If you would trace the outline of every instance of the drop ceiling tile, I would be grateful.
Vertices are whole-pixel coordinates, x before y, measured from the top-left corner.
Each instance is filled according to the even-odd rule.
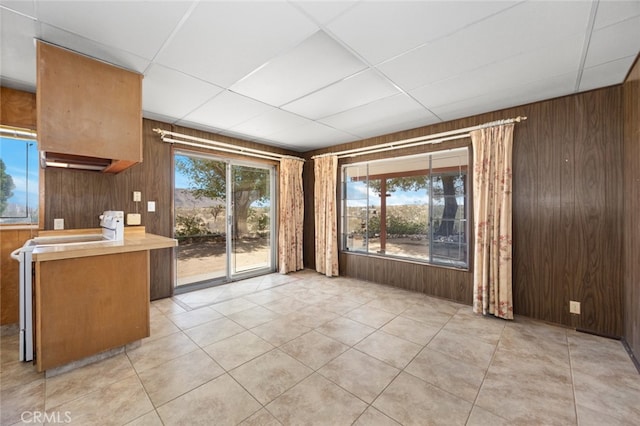
[[[247,135],[253,137],[268,137],[273,134],[291,128],[308,124],[310,120],[304,118],[271,106],[267,111],[240,124],[232,127],[227,130]]]
[[[579,90],[584,91],[607,86],[619,83],[623,81],[634,62],[636,55],[628,56],[628,57],[609,62],[584,69],[580,82]]]
[[[640,15],[640,1],[635,0],[631,1],[599,1],[595,22],[594,25],[595,30],[623,21],[632,17]]]
[[[637,55],[640,50],[640,15],[603,28],[593,32],[589,44],[585,67],[590,67],[607,62],[633,55]],[[621,82],[616,81],[610,84]]]
[[[355,75],[286,105],[282,108],[311,119],[317,119],[338,113],[398,93],[397,89],[390,83],[373,70],[368,70]]]
[[[40,21],[99,43],[132,53],[147,59],[152,59],[171,33],[189,7],[191,2],[167,1],[160,4],[149,1],[37,1],[37,16]]]
[[[0,74],[4,80],[11,81],[14,86],[28,87],[35,91],[36,83],[36,53],[34,41],[37,31],[37,23],[31,19],[9,11],[3,10],[0,13]]]
[[[107,46],[46,24],[42,24],[40,30],[40,39],[48,42],[103,61],[130,70],[140,73],[144,73],[145,69],[149,66],[150,61],[126,51]]]
[[[181,118],[197,108],[216,95],[224,90],[219,87],[174,70],[169,69],[156,64],[151,66],[145,75],[143,81],[143,110],[171,117]]]
[[[228,91],[224,91],[197,109],[185,116],[181,121],[197,123],[218,129],[228,129],[263,113],[269,110],[270,106],[251,99]]]
[[[416,1],[390,2],[361,2],[327,25],[330,31],[359,53],[373,65],[420,45],[456,31],[511,6],[516,2],[497,1],[493,2],[455,1]]]
[[[576,75],[580,62],[580,54],[582,46],[582,37],[575,35],[555,44],[553,49],[546,47],[533,51],[526,52],[463,74],[409,91],[419,102],[434,111],[433,107],[450,104],[494,92],[503,92],[505,88],[539,80],[541,76],[552,76],[561,75],[572,72]]]
[[[275,106],[280,106],[310,93],[364,69],[366,65],[359,60],[324,32],[319,31],[288,52],[271,60],[267,64],[232,86],[231,90]]]
[[[353,6],[360,0],[328,1],[314,1],[304,0],[300,1],[296,0],[291,2],[300,8],[319,24],[323,26],[327,24]]]
[[[179,70],[223,87],[228,87],[264,64],[273,57],[290,49],[318,30],[317,26],[298,9],[286,2],[200,2],[184,24],[158,56],[157,63]]]
[[[14,0],[0,0],[0,5],[8,8],[12,10],[29,16],[35,18],[35,5],[34,1]],[[4,13],[4,11],[0,11],[0,13]]]
[[[448,78],[465,73],[525,52],[546,49],[552,52],[555,44],[562,43],[567,38],[574,40],[578,37],[583,40],[590,9],[584,2],[534,2],[521,4],[462,30],[450,36],[426,45],[379,65],[377,68],[405,90],[410,90]],[[577,53],[579,55],[582,49],[581,44]],[[569,21],[568,16],[573,16]]]
[[[475,97],[432,108],[433,112],[443,120],[450,120],[467,117],[474,115],[522,105],[551,98],[570,94],[574,92],[576,77],[577,73],[568,73],[566,74],[511,86],[506,86],[500,91],[496,91]]]
[[[272,135],[270,139],[274,140],[287,145],[292,149],[300,152],[304,152],[338,144],[354,141],[360,138],[343,131],[337,130],[317,122],[310,122],[302,126],[292,128]]]
[[[417,102],[405,94],[399,94],[370,103],[320,120],[321,122],[337,129],[343,130],[360,137],[365,138],[435,123],[439,119]]]

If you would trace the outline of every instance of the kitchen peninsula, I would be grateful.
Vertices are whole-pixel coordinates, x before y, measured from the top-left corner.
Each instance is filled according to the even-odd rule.
[[[122,241],[96,241],[38,245],[32,253],[35,266],[35,285],[34,291],[36,367],[38,371],[44,371],[92,356],[139,340],[150,335],[149,314],[149,250],[173,247],[178,244],[174,239],[146,233],[144,227],[127,227]],[[41,236],[60,237],[81,234],[100,234],[100,229],[41,232]]]

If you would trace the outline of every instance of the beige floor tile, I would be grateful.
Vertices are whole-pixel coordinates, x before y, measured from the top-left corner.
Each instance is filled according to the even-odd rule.
[[[217,342],[205,347],[204,350],[210,355],[226,370],[228,371],[269,351],[275,347],[250,331],[246,331]]]
[[[410,364],[403,370],[435,386],[470,402],[474,402],[479,390],[485,375],[485,371],[477,366],[460,361],[438,352],[425,348],[418,354]]]
[[[144,371],[138,374],[153,404],[157,407],[225,373],[225,371],[202,350],[196,350],[155,367]]]
[[[247,419],[240,424],[240,426],[281,426],[281,424],[273,415],[263,408]]]
[[[245,331],[243,327],[231,320],[226,318],[221,318],[216,320],[205,323],[187,330],[185,332],[199,347],[204,347],[226,338]]]
[[[380,331],[376,331],[355,346],[355,348],[388,364],[401,369],[407,365],[422,348],[422,346],[388,334]]]
[[[588,407],[577,404],[577,413],[578,425],[583,426],[626,426],[633,425],[634,423],[616,418],[605,414]]]
[[[267,303],[262,306],[277,313],[283,315],[305,308],[309,306],[308,304],[301,301],[290,296],[285,296],[278,300],[273,302]]]
[[[257,306],[228,315],[228,317],[237,323],[248,329],[273,320],[279,318],[280,315],[272,311],[261,306]]]
[[[293,323],[299,324],[311,328],[319,327],[325,323],[337,318],[339,315],[333,312],[328,311],[312,305],[305,308],[288,314],[282,317]]]
[[[400,314],[410,307],[414,306],[414,302],[413,302],[408,299],[404,298],[392,297],[387,296],[385,297],[380,297],[371,301],[365,305],[373,308],[382,310],[396,315]]]
[[[234,313],[258,306],[258,305],[243,298],[234,299],[212,305],[211,308],[224,315],[227,316]]]
[[[164,337],[175,333],[180,332],[180,328],[175,325],[172,321],[162,314],[161,316],[157,316],[151,317],[150,322],[150,336],[142,341],[149,341]]]
[[[379,398],[373,403],[374,407],[403,425],[464,425],[472,408],[472,403],[465,401],[450,394],[406,373],[401,373],[385,390]]]
[[[218,286],[218,287],[207,288],[186,293],[175,296],[173,297],[179,300],[193,309],[195,309],[215,303],[218,298],[223,291],[223,289]]]
[[[371,327],[350,319],[342,317],[340,317],[324,324],[315,330],[343,343],[352,346],[359,342],[375,331],[375,328]]]
[[[174,314],[186,312],[186,310],[175,301],[171,298],[166,298],[151,302],[152,306],[157,309],[161,311],[164,315],[172,313]]]
[[[283,345],[280,349],[314,370],[318,369],[348,349],[348,346],[314,331],[311,331]]]
[[[356,321],[375,328],[380,328],[394,318],[397,315],[365,305],[348,312],[345,316]]]
[[[491,316],[484,316],[467,311],[463,311],[455,314],[447,323],[443,329],[448,331],[457,333],[463,335],[469,335],[477,339],[483,340],[491,344],[497,344],[505,327],[508,321]]]
[[[284,425],[351,425],[367,407],[365,403],[319,375],[315,373],[297,385],[269,404],[266,408]]]
[[[427,347],[462,361],[473,364],[483,369],[487,369],[497,345],[488,343],[482,340],[459,334],[443,330],[441,330],[430,342]]]
[[[429,306],[418,305],[407,308],[401,315],[402,317],[409,318],[420,322],[432,327],[441,328],[450,320],[453,314],[440,312],[435,307]]]
[[[145,370],[156,366],[190,352],[197,350],[198,346],[182,332],[178,332],[152,341],[143,341],[141,346],[126,351],[127,355],[137,372],[141,372]]]
[[[0,368],[0,389],[4,389],[20,385],[25,385],[33,381],[45,378],[44,377],[44,373],[38,373],[35,369],[32,363],[17,361],[3,363]]]
[[[465,426],[485,426],[489,425],[494,426],[512,426],[514,423],[508,420],[507,420],[477,406],[474,406],[467,422]]]
[[[382,391],[398,374],[400,370],[352,348],[320,369],[318,373],[355,395],[367,403],[371,403]]]
[[[278,349],[275,349],[228,372],[263,405],[268,403],[286,391],[312,373],[312,370]]]
[[[256,304],[263,305],[274,302],[278,301],[284,297],[273,290],[269,289],[270,290],[266,290],[260,291],[243,297],[247,300]]]
[[[292,323],[288,320],[284,318],[279,318],[251,329],[252,332],[275,346],[279,346],[290,341],[311,330],[310,328],[300,324]]]
[[[322,302],[316,303],[312,305],[325,310],[336,313],[340,315],[343,315],[352,310],[361,306],[361,304],[349,299],[342,296],[332,296]]]
[[[153,410],[153,407],[137,376],[132,376],[74,400],[50,409],[46,413],[69,413],[71,424],[83,425],[120,425],[128,423]]]
[[[141,416],[129,423],[127,423],[127,426],[163,426],[162,421],[155,410]]]
[[[227,373],[177,398],[158,408],[157,411],[165,426],[172,425],[235,425],[246,419],[261,409],[261,405],[235,381]]]
[[[503,332],[498,347],[499,351],[506,350],[519,356],[519,357],[538,361],[548,364],[552,364],[561,367],[566,367],[569,363],[569,352],[566,337],[562,340],[559,339],[549,338],[549,333],[541,333],[532,328],[519,326],[515,327],[508,323]]]
[[[420,345],[425,345],[439,332],[440,328],[429,326],[421,322],[400,316],[398,316],[381,328],[381,330],[387,333],[404,339]]]
[[[576,403],[581,406],[589,408],[600,413],[617,419],[621,421],[631,423],[637,423],[640,418],[640,390],[628,387],[624,384],[619,382],[614,378],[607,380],[600,377],[596,377],[576,371],[573,371],[573,377]]]
[[[214,310],[207,307],[201,307],[203,308],[196,309],[182,313],[174,314],[169,314],[167,315],[170,320],[182,330],[188,329],[201,324],[217,319],[222,318],[222,314]]]
[[[366,409],[354,424],[354,426],[400,426],[400,424],[373,407],[370,407]]]
[[[113,357],[64,373],[48,379],[46,385],[46,409],[50,409],[57,406],[102,388],[136,374],[134,369],[128,357],[123,353]]]
[[[9,425],[21,421],[24,412],[28,416],[30,412],[44,412],[45,408],[45,379],[39,379],[26,384],[12,387],[4,388],[0,391],[0,424],[5,425]],[[29,417],[27,421],[31,421],[32,417]]]

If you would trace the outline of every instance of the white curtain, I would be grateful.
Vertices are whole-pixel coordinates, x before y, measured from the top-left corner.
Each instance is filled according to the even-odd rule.
[[[280,163],[279,185],[280,189],[279,206],[279,223],[278,244],[279,272],[283,274],[303,269],[303,231],[304,209],[304,199],[302,179],[303,161],[290,158],[281,158]]]
[[[338,160],[335,154],[314,159],[314,197],[316,270],[328,276],[335,276],[339,275],[338,266],[337,223],[336,195],[337,181],[337,168]]]
[[[473,310],[477,313],[490,314],[506,319],[513,319],[512,286],[512,152],[514,123],[471,131],[474,160],[473,172],[475,239],[474,274],[474,295]]]

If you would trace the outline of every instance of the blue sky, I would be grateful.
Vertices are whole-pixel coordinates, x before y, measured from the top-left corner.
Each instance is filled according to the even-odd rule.
[[[39,163],[37,147],[34,141],[29,142],[5,137],[0,137],[0,156],[5,164],[7,173],[12,176],[15,187],[13,191],[14,195],[8,201],[9,203],[24,204],[28,201],[30,207],[38,207],[38,181]],[[32,183],[27,186],[27,177]],[[27,176],[27,157],[28,163],[29,175]]]

